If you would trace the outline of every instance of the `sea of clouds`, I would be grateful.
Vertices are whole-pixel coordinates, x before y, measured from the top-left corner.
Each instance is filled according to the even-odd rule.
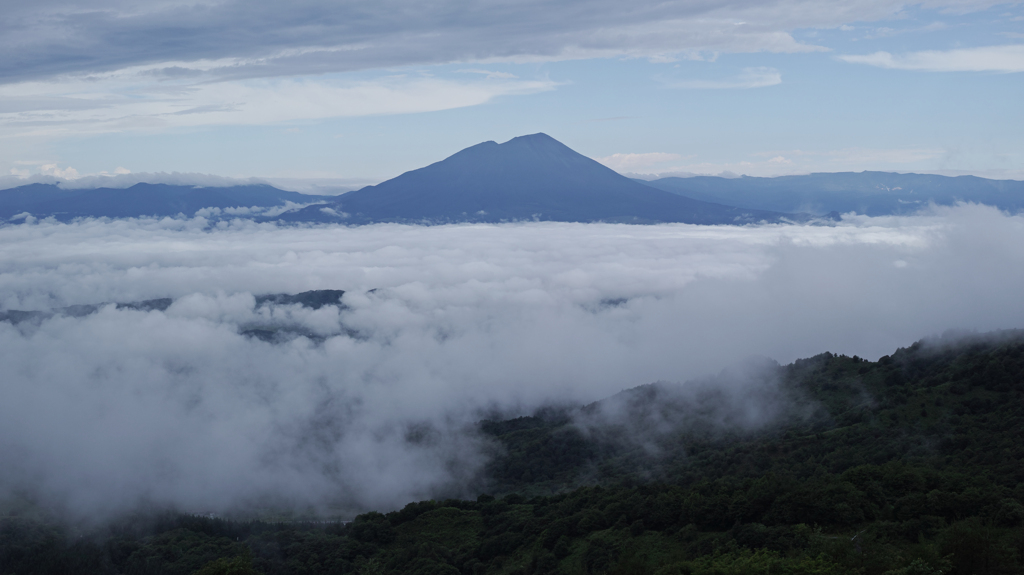
[[[218,513],[246,507],[330,510],[390,509],[414,500],[446,495],[470,496],[488,449],[471,424],[487,414],[520,415],[546,403],[588,403],[644,383],[702,378],[756,355],[786,362],[827,351],[876,359],[920,338],[953,329],[986,330],[1024,327],[1024,218],[983,206],[963,205],[912,217],[848,217],[836,225],[700,226],[677,224],[650,226],[554,223],[420,227],[399,225],[282,227],[239,220],[211,225],[205,219],[46,221],[0,227],[0,310],[51,310],[71,305],[175,298],[167,311],[141,311],[107,306],[83,318],[61,315],[15,324],[0,321],[0,491],[27,495],[81,516],[122,512],[143,503]],[[256,306],[255,294],[300,292],[313,289],[344,289],[343,307]],[[313,336],[267,342],[241,332],[259,325],[286,325]]]

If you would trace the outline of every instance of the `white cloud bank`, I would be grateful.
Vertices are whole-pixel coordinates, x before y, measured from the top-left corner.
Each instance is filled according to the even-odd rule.
[[[49,223],[0,227],[0,305],[4,309],[41,309],[83,303],[178,297],[166,313],[106,309],[82,318],[54,317],[37,325],[0,323],[0,462],[0,485],[32,485],[39,493],[82,513],[122,510],[142,500],[212,511],[273,496],[292,503],[383,509],[440,493],[474,495],[462,491],[482,461],[479,440],[465,428],[486,408],[527,409],[549,400],[591,401],[638,384],[686,379],[719,369],[753,353],[786,362],[828,350],[873,358],[925,336],[956,328],[987,330],[1024,326],[1024,220],[985,207],[962,206],[915,218],[853,218],[835,226],[706,227],[683,225],[642,226],[547,223],[512,225],[317,227],[280,228],[240,221],[209,231],[202,220],[87,221],[69,225]],[[252,294],[317,289],[345,289],[348,310],[279,308],[254,312]],[[320,345],[303,338],[275,345],[240,335],[239,330],[274,319],[328,338]]]
[[[1024,45],[1005,45],[937,51],[922,51],[896,55],[882,51],[864,55],[842,55],[837,57],[845,62],[864,64],[891,69],[945,72],[998,72],[1011,73],[1024,71]]]

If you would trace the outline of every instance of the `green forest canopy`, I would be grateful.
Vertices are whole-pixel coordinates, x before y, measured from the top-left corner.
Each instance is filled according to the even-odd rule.
[[[688,391],[662,383],[622,393],[618,418],[600,418],[601,403],[575,410],[549,409],[530,417],[480,422],[480,430],[497,445],[484,479],[488,493],[473,500],[421,501],[389,513],[365,513],[349,523],[279,523],[206,518],[172,513],[125,518],[84,533],[13,510],[0,519],[0,574],[302,574],[306,573],[423,574],[689,574],[806,573],[915,574],[1024,573],[1024,331],[916,343],[876,362],[826,353],[785,366],[766,366],[755,383],[779,403],[770,420],[756,426],[719,425],[723,400],[711,380]]]

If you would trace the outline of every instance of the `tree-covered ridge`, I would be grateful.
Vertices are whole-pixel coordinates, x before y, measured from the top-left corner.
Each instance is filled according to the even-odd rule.
[[[128,520],[78,538],[61,528],[13,516],[0,522],[0,569],[1,573],[266,573],[507,573],[652,573],[665,574],[827,573],[900,574],[1024,573],[1024,332],[916,344],[875,362],[827,353],[783,367],[765,366],[749,374],[730,397],[728,376],[683,390],[666,385],[645,386],[625,393],[613,403],[574,410],[553,410],[528,418],[480,423],[498,447],[489,470],[494,497],[412,503],[398,512],[361,514],[351,524],[270,524],[170,515],[146,521]],[[733,401],[753,391],[761,412],[744,426],[735,418],[750,406]]]
[[[782,367],[766,366],[738,385],[730,373],[710,380],[682,385],[654,384],[623,392],[615,418],[593,417],[599,403],[582,409],[583,417],[556,411],[514,420],[482,423],[484,431],[498,438],[503,448],[489,467],[498,492],[536,490],[552,481],[554,491],[580,481],[661,480],[687,486],[709,479],[758,477],[767,473],[803,478],[822,472],[842,473],[856,466],[896,461],[938,469],[968,469],[1000,477],[1002,485],[1013,486],[1024,480],[1024,466],[1018,465],[1024,452],[1020,401],[1024,376],[1020,331],[950,342],[919,343],[873,362],[827,353]],[[733,412],[757,409],[745,423]],[[730,385],[741,398],[723,398]],[[587,425],[596,419],[603,425]]]

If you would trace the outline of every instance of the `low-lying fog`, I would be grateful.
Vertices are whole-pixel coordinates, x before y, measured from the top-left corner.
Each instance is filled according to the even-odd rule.
[[[585,403],[656,380],[678,381],[715,372],[753,354],[785,362],[827,351],[874,358],[946,329],[1024,328],[1024,219],[981,206],[961,206],[916,217],[848,218],[836,226],[709,227],[682,225],[643,226],[549,223],[443,226],[287,227],[238,221],[209,230],[204,220],[89,221],[67,225],[46,222],[0,227],[0,309],[43,310],[78,304],[175,298],[166,312],[105,308],[91,315],[0,325],[0,490],[25,490],[60,508],[82,515],[116,513],[144,501],[192,511],[223,511],[239,506],[276,504],[353,509],[387,509],[441,493],[475,496],[464,487],[482,463],[479,440],[467,427],[489,409],[515,415],[550,401]],[[254,295],[313,289],[344,289],[347,309],[271,306],[254,310]],[[271,343],[239,333],[254,325],[289,325],[320,336]]]

